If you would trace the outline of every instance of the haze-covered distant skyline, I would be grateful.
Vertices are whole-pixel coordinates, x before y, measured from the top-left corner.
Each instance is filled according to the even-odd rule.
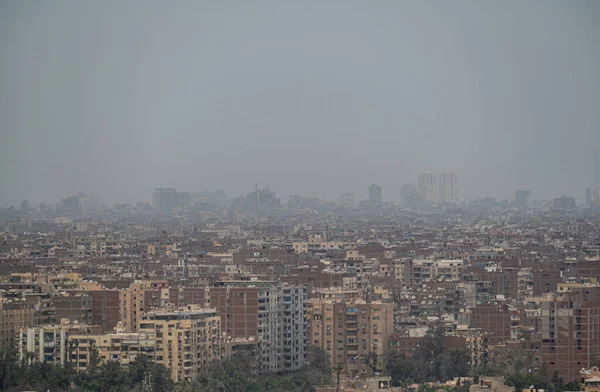
[[[369,183],[382,184],[384,200],[399,201],[402,184],[417,181],[418,172],[457,172],[461,197],[491,197],[513,199],[515,189],[530,189],[533,199],[549,199],[566,193],[582,199],[584,188],[600,186],[600,1],[373,1],[315,2],[237,1],[54,1],[0,1],[0,203],[55,201],[80,191],[96,195],[104,202],[149,201],[154,187],[171,187],[192,191],[225,189],[228,197],[244,194],[265,181],[285,200],[291,193],[333,199],[348,191],[365,200]]]

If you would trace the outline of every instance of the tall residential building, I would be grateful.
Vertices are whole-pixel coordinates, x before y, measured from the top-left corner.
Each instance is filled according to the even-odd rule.
[[[382,189],[381,185],[373,184],[369,186],[369,198],[368,200],[372,202],[381,202],[382,200]]]
[[[153,194],[153,209],[158,212],[165,213],[170,211],[178,206],[180,201],[180,197],[176,189],[172,188],[155,188]]]
[[[581,378],[580,372],[582,368],[588,368],[597,363],[600,358],[600,336],[599,332],[600,318],[600,304],[597,300],[591,301],[582,301],[570,298],[561,301],[543,302],[541,311],[542,339],[542,359],[550,375],[556,371],[567,381],[575,381]]]
[[[169,371],[173,380],[177,381],[195,379],[201,370],[210,366],[212,362],[221,360],[223,355],[221,320],[215,309],[202,309],[191,304],[185,309],[173,311],[152,311],[143,315],[139,323],[139,333],[155,337],[155,350],[148,355],[154,362],[163,364]]]
[[[523,208],[527,207],[527,199],[530,195],[531,194],[529,190],[517,190],[516,192],[515,201],[515,205],[520,208]]]
[[[124,331],[129,332],[137,332],[138,324],[142,315],[153,307],[159,307],[164,304],[161,301],[161,289],[168,287],[167,282],[161,281],[146,281],[142,282],[133,282],[128,289],[119,293],[120,305],[120,318]]]
[[[38,323],[38,313],[36,310],[37,302],[30,299],[23,301],[19,298],[9,299],[0,296],[0,351],[6,352],[15,346],[21,328],[35,327]]]
[[[470,327],[478,329],[487,334],[489,334],[488,339],[489,344],[495,345],[511,339],[511,312],[509,307],[505,304],[488,303],[479,305],[472,309],[472,317]]]
[[[434,203],[441,203],[456,200],[458,199],[458,192],[457,175],[454,173],[442,173],[438,174],[434,173],[420,173],[418,180],[418,189],[425,202]]]
[[[422,204],[423,202],[423,196],[419,193],[416,185],[412,184],[405,184],[401,190],[401,203],[402,207],[412,208]]]
[[[297,370],[304,365],[307,352],[308,336],[306,312],[306,308],[307,294],[306,287],[302,286],[283,285],[281,288],[282,292],[282,330],[283,334],[282,345],[283,356],[282,361],[282,366],[279,366],[279,370],[285,372]]]
[[[444,202],[456,200],[458,199],[458,192],[457,175],[454,173],[439,173],[439,202]]]
[[[418,189],[425,202],[431,203],[435,203],[439,202],[438,187],[438,182],[437,175],[433,173],[420,173],[418,180]]]
[[[255,338],[258,344],[257,359],[259,372],[277,372],[297,370],[305,364],[307,327],[306,320],[306,306],[307,294],[305,286],[281,284],[275,282],[233,281],[231,282],[219,282],[219,287],[210,288],[210,306],[216,308],[221,317],[224,330],[233,338]]]
[[[592,188],[586,188],[585,191],[585,199],[586,205],[590,205],[592,201]]]
[[[600,188],[594,188],[596,189],[592,189],[591,196],[591,204],[594,206],[600,206]]]
[[[255,190],[246,196],[245,205],[245,211],[254,214],[271,214],[275,208],[280,207],[281,203],[279,198],[277,198],[275,192],[270,190],[266,184],[263,188],[259,188],[256,184]]]
[[[104,333],[112,332],[120,320],[120,291],[116,290],[108,290],[104,289],[102,290],[95,290],[91,292],[92,298],[92,323],[101,326],[103,334]]]
[[[376,367],[381,368],[384,364],[384,359],[388,354],[389,338],[393,331],[393,304],[376,302],[366,304],[363,300],[349,301],[339,301],[312,299],[308,301],[309,339],[310,345],[322,349],[328,354],[332,368],[341,363],[349,371],[366,371],[369,367],[369,361],[372,356],[376,356]]]

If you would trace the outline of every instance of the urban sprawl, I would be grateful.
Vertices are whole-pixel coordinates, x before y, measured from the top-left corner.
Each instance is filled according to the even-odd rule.
[[[169,188],[155,188],[151,203],[103,205],[93,196],[84,194],[63,198],[59,203],[34,206],[24,200],[19,207],[0,208],[0,352],[20,366],[43,364],[67,368],[74,374],[87,374],[102,366],[114,366],[126,371],[143,360],[161,367],[175,387],[207,376],[215,365],[239,362],[252,379],[274,375],[283,380],[316,363],[320,355],[327,374],[320,382],[308,377],[305,391],[453,390],[488,391],[573,390],[600,391],[600,249],[600,189],[585,189],[585,202],[561,195],[550,201],[533,201],[529,190],[517,190],[513,201],[499,201],[488,197],[467,202],[459,200],[455,173],[422,173],[416,183],[403,186],[401,203],[384,202],[381,185],[368,186],[368,200],[357,202],[349,192],[335,201],[293,196],[285,204],[268,185],[257,186],[244,196],[228,199],[223,191],[192,193]],[[225,386],[198,386],[196,390],[230,390]],[[0,368],[4,381],[8,373]],[[152,382],[143,386],[152,391]]]

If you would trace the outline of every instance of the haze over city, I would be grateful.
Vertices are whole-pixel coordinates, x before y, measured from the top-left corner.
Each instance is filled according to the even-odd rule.
[[[488,196],[513,200],[515,189],[531,189],[531,199],[550,199],[565,193],[583,199],[584,187],[600,187],[599,130],[600,108],[600,3],[596,1],[454,1],[302,2],[90,1],[14,2],[0,4],[0,204],[17,205],[22,200],[54,202],[78,192],[92,193],[106,203],[150,201],[154,187],[171,187],[192,191],[225,189],[229,197],[243,194],[265,181],[284,198],[292,194],[334,199],[348,191],[365,200],[369,183],[382,184],[385,200],[399,201],[402,184],[416,182],[419,172],[457,172],[460,199]]]

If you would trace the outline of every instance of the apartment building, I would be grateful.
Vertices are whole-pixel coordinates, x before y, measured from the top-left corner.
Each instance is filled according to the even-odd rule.
[[[53,325],[48,325],[30,328],[21,328],[19,332],[16,348],[18,352],[18,356],[21,361],[25,359],[29,362],[36,361],[64,365],[69,359],[69,334],[82,335],[88,335],[99,332],[99,327],[83,324],[73,324],[67,319],[62,319],[61,324]]]
[[[600,301],[582,301],[572,298],[550,302],[542,302],[541,318],[542,338],[542,359],[550,375],[557,370],[562,378],[568,381],[575,381],[581,378],[580,372],[582,368],[589,368],[600,360],[600,335],[597,330],[600,323]]]
[[[156,341],[154,334],[142,333],[120,333],[114,333],[97,335],[91,334],[71,334],[68,338],[68,352],[70,363],[77,372],[88,371],[95,355],[102,363],[106,363],[110,361],[116,361],[123,367],[127,367],[136,360],[139,355],[150,355],[155,351]]]
[[[10,298],[0,297],[0,351],[6,352],[10,349],[16,346],[16,342],[19,330],[23,328],[33,327],[38,324],[37,310],[36,309],[37,301],[28,300],[16,297]]]
[[[308,334],[307,331],[306,308],[307,294],[305,286],[295,286],[285,285],[281,287],[282,293],[282,329],[283,333],[282,346],[283,355],[282,362],[282,366],[278,366],[280,371],[290,371],[297,370],[305,364]]]
[[[54,296],[52,300],[54,305],[57,319],[67,319],[86,324],[91,324],[93,319],[92,314],[92,295],[90,292],[82,291],[69,291],[65,292],[62,292]]]
[[[332,368],[341,363],[348,370],[366,372],[369,366],[368,359],[374,354],[377,358],[377,367],[383,366],[383,360],[388,352],[389,338],[393,331],[393,304],[377,302],[369,303],[358,300],[354,301],[338,302],[328,300],[308,299],[307,314],[309,325],[309,344],[325,351],[329,356]]]
[[[463,277],[463,272],[464,260],[444,260],[422,259],[415,259],[412,263],[412,271],[411,284],[418,285],[428,282],[437,280],[442,281],[461,281]]]
[[[112,332],[120,320],[120,315],[121,303],[120,297],[121,293],[117,290],[97,290],[91,291],[92,303],[92,323],[101,326],[103,334],[104,333]]]
[[[214,361],[221,361],[224,351],[221,324],[221,320],[215,309],[204,309],[191,305],[184,309],[173,311],[151,311],[142,316],[139,326],[140,333],[155,337],[155,350],[148,354],[154,362],[161,363],[169,370],[174,381],[193,379],[198,375],[201,369],[207,367]]]
[[[161,300],[161,289],[168,288],[168,283],[164,281],[145,281],[132,283],[128,289],[121,292],[119,296],[120,306],[120,318],[124,331],[129,332],[137,332],[138,325],[142,315],[153,307],[159,307],[162,305]]]
[[[470,326],[470,328],[477,329],[487,334],[488,343],[491,345],[499,344],[511,339],[511,310],[506,304],[500,303],[490,303],[478,305],[472,309],[472,316]]]
[[[307,294],[306,287],[302,285],[280,284],[275,282],[261,281],[229,281],[217,283],[219,287],[210,288],[210,305],[216,308],[221,317],[227,335],[233,338],[256,338],[257,344],[258,372],[277,372],[297,370],[305,364],[307,340],[306,307]]]

